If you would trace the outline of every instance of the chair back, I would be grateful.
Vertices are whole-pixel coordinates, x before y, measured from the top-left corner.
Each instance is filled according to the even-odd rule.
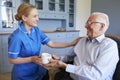
[[[120,36],[117,35],[107,34],[105,36],[110,38],[114,40],[114,42],[115,40],[118,46],[119,58],[120,58]],[[115,72],[113,76],[113,80],[120,80],[120,60],[119,60],[117,64]]]

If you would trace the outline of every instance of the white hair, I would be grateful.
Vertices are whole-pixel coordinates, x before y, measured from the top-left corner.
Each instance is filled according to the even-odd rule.
[[[102,17],[100,18],[104,18],[102,19],[106,21],[103,21],[105,25],[105,31],[108,29],[109,25],[109,18],[107,14],[100,12],[94,12],[90,15],[92,16],[93,15],[101,15]]]

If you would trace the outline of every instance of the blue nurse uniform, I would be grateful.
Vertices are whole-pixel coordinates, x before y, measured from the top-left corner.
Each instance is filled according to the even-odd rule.
[[[8,43],[9,44],[8,47],[8,57],[10,58],[14,58],[14,59],[19,57],[23,58],[33,56],[39,56],[40,51],[41,47],[42,44],[46,44],[51,40],[37,27],[33,27],[31,28],[31,32],[32,33],[28,34],[23,24],[21,22],[20,25],[18,29],[13,32],[9,38]],[[47,71],[45,68],[32,62],[28,62],[30,63],[18,64],[14,64],[12,72],[12,80],[41,80],[43,78]]]

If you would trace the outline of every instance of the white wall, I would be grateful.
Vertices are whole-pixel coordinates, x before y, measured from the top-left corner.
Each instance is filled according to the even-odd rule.
[[[85,36],[86,34],[86,28],[85,30],[84,26],[86,22],[86,21],[90,15],[91,11],[91,0],[76,0],[76,29],[79,30],[80,30],[80,36]]]

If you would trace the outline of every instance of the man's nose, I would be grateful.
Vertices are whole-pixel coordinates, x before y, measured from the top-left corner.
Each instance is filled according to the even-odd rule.
[[[86,24],[85,27],[85,28],[89,28],[90,26]]]

